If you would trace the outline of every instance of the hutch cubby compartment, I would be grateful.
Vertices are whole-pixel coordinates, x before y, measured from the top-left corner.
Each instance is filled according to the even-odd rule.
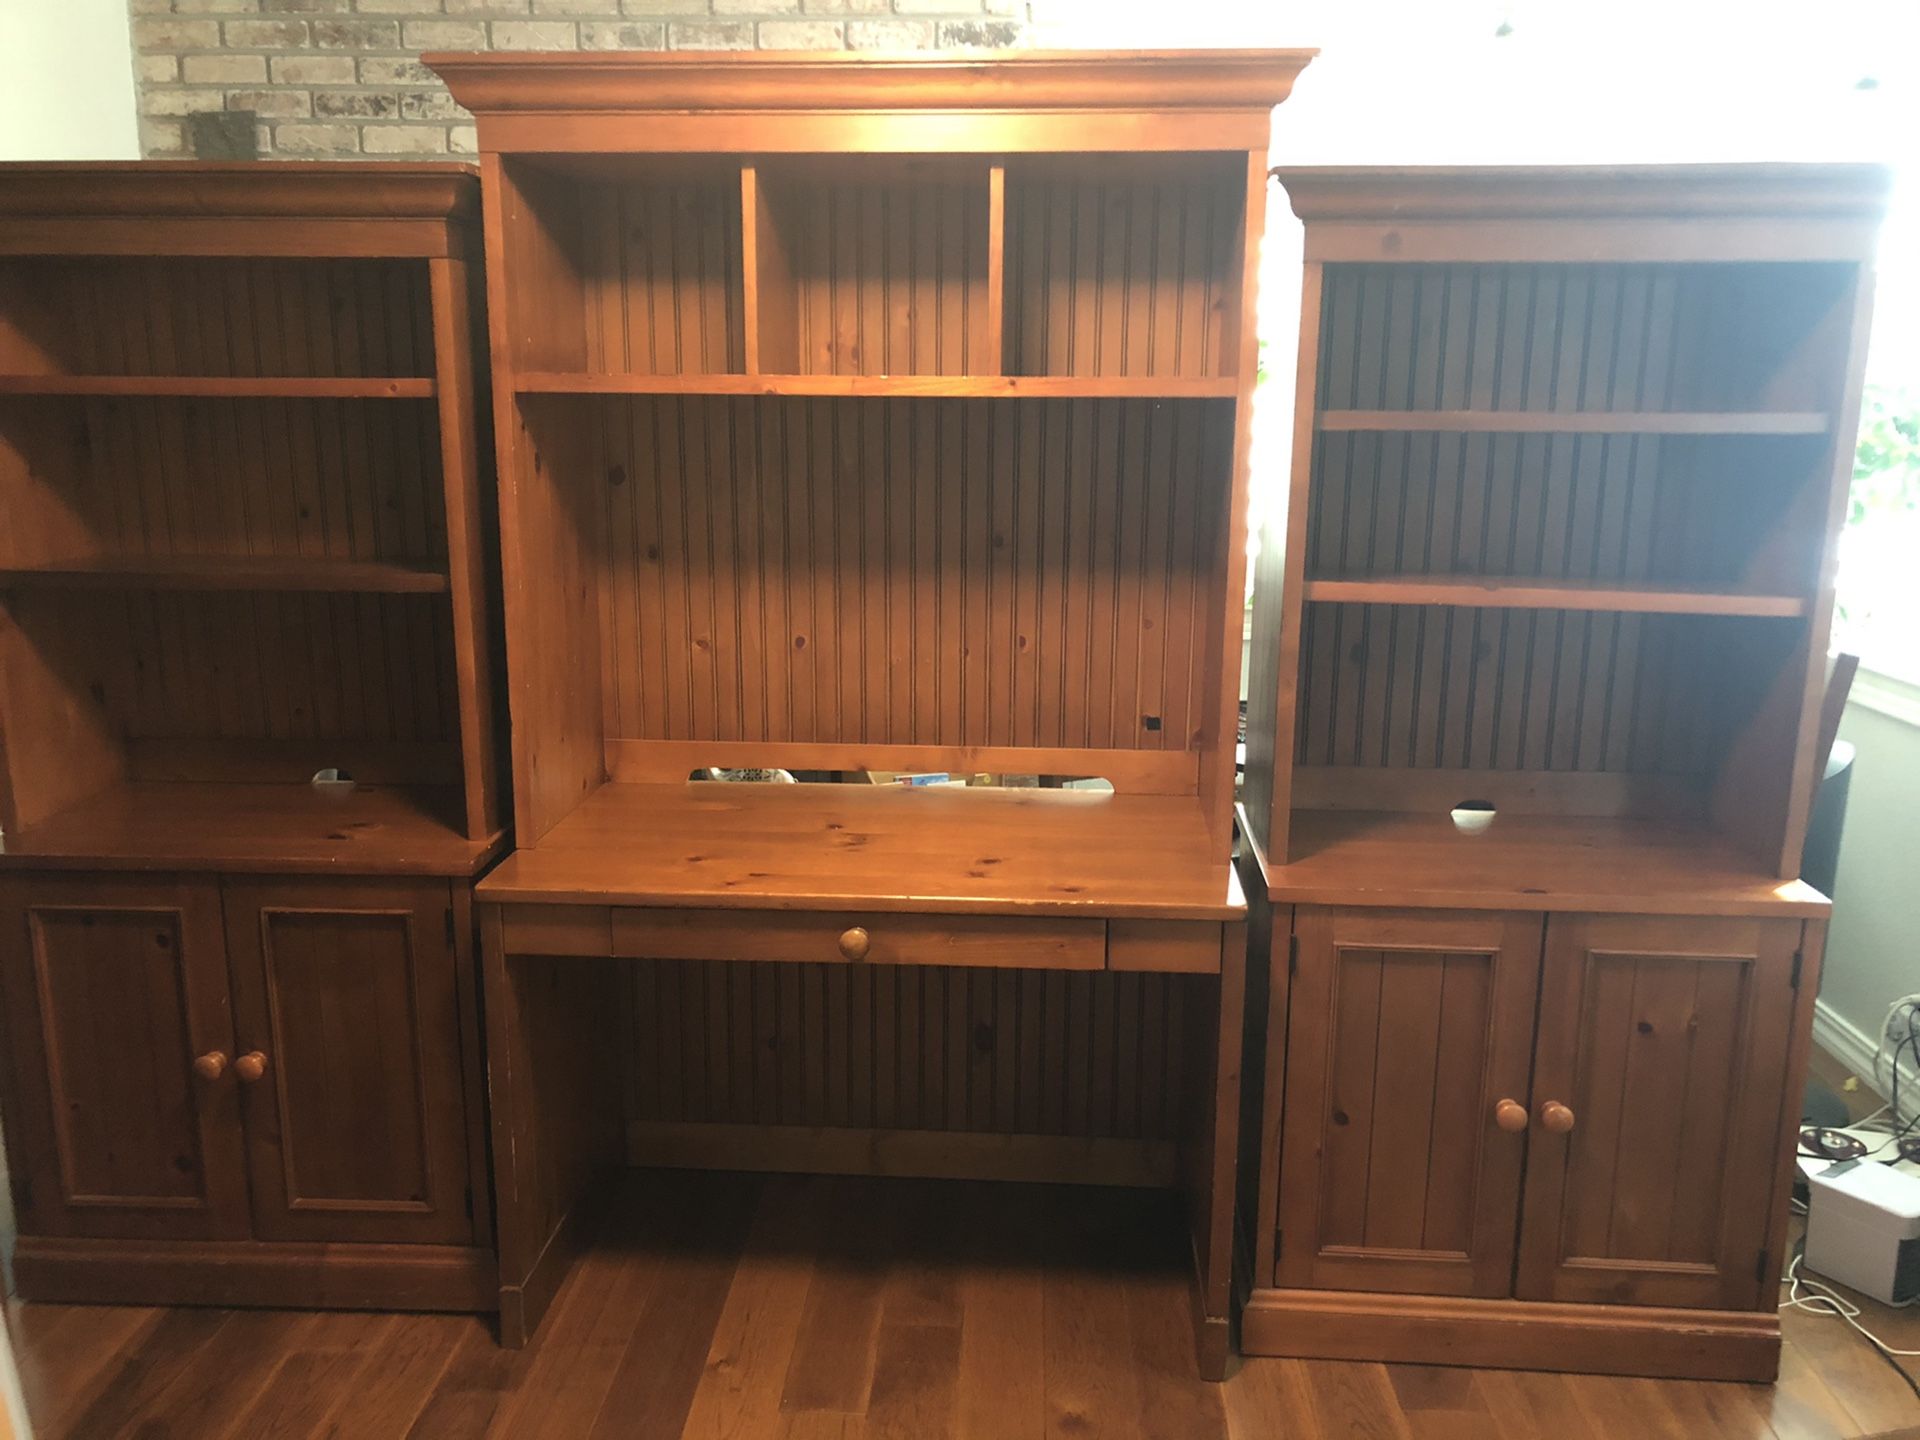
[[[507,261],[529,277],[508,299],[507,344],[519,393],[681,393],[843,396],[1235,397],[1242,323],[1236,311],[1247,177],[1233,154],[867,155],[857,167],[832,154],[742,156],[723,154],[510,156],[502,160],[501,232]]]
[[[45,1299],[491,1308],[495,1300],[482,1142],[470,885],[506,837],[491,676],[492,522],[479,445],[478,183],[463,167],[141,165],[0,167],[0,850],[0,981],[10,1053],[1,1091],[21,1235],[15,1266],[23,1293]],[[322,770],[347,772],[353,785],[309,783]]]
[[[1773,1285],[1784,1259],[1785,1190],[1828,902],[1796,878],[1815,779],[1837,530],[1845,510],[1883,173],[1860,167],[1729,166],[1631,170],[1278,171],[1307,233],[1291,495],[1257,562],[1244,824],[1253,952],[1248,986],[1267,1009],[1252,1294],[1243,1334],[1255,1352],[1770,1379],[1779,1354]],[[1498,807],[1486,834],[1465,833],[1448,815],[1465,800]],[[1368,1179],[1367,1156],[1394,1155],[1391,1187]]]
[[[1269,120],[1304,53],[889,59],[828,56],[428,57],[476,116],[486,172],[519,845],[483,889],[501,1223],[503,1336],[517,1344],[537,1325],[582,1231],[591,1179],[615,1165],[745,1166],[1137,1184],[1185,1190],[1194,1228],[1204,1366],[1225,1362],[1245,912],[1229,871],[1256,251]],[[1104,776],[1114,792],[688,783],[712,766]],[[721,240],[682,264],[678,206]],[[622,240],[591,213],[624,186]]]
[[[1236,270],[1246,202],[1246,181],[1237,156],[1226,154],[1010,157],[1005,173],[1006,367],[1008,374],[1140,380],[1234,380],[1243,318],[1238,306]]]

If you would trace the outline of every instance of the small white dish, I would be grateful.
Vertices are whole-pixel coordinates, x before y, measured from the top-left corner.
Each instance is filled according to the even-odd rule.
[[[349,774],[335,767],[327,767],[315,772],[310,781],[311,788],[318,794],[339,798],[351,794],[358,784]]]
[[[1450,811],[1452,821],[1457,830],[1466,835],[1477,835],[1485,833],[1492,825],[1498,812],[1491,802],[1476,800],[1463,800]]]

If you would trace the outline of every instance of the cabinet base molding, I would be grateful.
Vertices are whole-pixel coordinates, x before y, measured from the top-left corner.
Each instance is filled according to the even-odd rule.
[[[404,1245],[274,1243],[245,1241],[179,1242],[19,1237],[14,1258],[15,1288],[24,1299],[45,1302],[84,1304],[201,1305],[492,1313],[499,1297],[497,1270],[492,1252],[472,1248]]]
[[[857,1128],[636,1121],[627,1127],[629,1164],[645,1167],[811,1173],[911,1178],[991,1180],[1171,1189],[1177,1182],[1178,1147],[1174,1142],[1069,1136]]]
[[[1777,1312],[1747,1312],[1343,1292],[1265,1289],[1253,1292],[1241,1319],[1241,1349],[1248,1355],[1452,1365],[1765,1383],[1777,1377],[1781,1333]]]
[[[541,1323],[573,1265],[591,1245],[618,1193],[618,1173],[612,1171],[589,1183],[561,1215],[524,1274],[516,1279],[510,1270],[501,1272],[498,1296],[498,1337],[501,1348],[517,1350],[525,1347]]]

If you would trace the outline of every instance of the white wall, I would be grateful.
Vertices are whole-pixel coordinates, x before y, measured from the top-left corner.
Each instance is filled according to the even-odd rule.
[[[1857,749],[1835,885],[1835,908],[1820,999],[1819,1039],[1865,1076],[1887,1007],[1897,998],[1920,990],[1920,689],[1862,673],[1839,733]]]
[[[1890,157],[1909,142],[1914,98],[1910,58],[1920,41],[1920,7],[1906,0],[1648,0],[1184,0],[1032,0],[1031,43],[1040,46],[1316,46],[1322,50],[1276,115],[1272,156],[1276,164],[1552,163]]]
[[[128,0],[0,0],[0,160],[133,159],[139,155]]]

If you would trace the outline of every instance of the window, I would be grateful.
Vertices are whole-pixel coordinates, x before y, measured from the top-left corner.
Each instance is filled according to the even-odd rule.
[[[1911,174],[1903,175],[1881,243],[1874,325],[1847,525],[1841,541],[1834,647],[1858,654],[1865,668],[1909,682],[1920,682],[1920,255]]]

